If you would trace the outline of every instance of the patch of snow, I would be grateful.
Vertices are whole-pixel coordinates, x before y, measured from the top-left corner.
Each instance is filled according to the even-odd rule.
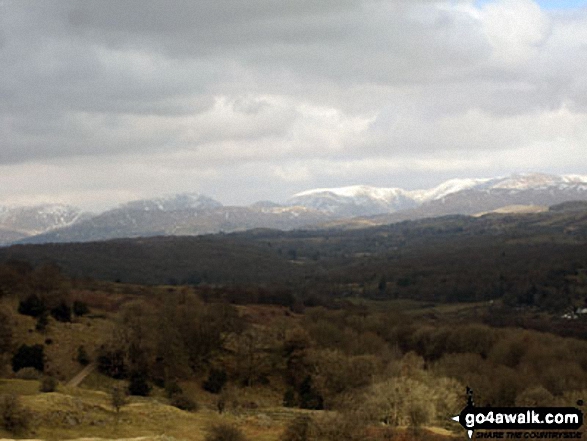
[[[481,184],[487,183],[491,181],[491,178],[480,178],[476,179],[453,179],[446,181],[431,189],[423,190],[415,190],[408,193],[414,200],[421,203],[433,200],[441,199],[450,194],[456,193],[460,191],[471,189],[477,187]]]
[[[355,198],[365,196],[375,199],[386,201],[398,195],[406,194],[405,190],[398,188],[384,188],[361,185],[350,186],[337,188],[321,188],[304,191],[296,194],[291,199],[307,196],[316,195],[321,195],[330,193],[339,196],[350,198]]]

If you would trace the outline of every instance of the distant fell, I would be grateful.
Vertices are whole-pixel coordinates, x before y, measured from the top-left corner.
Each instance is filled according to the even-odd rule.
[[[132,201],[96,215],[86,215],[76,208],[56,205],[0,209],[0,245],[12,243],[82,242],[137,237],[196,235],[234,232],[266,228],[287,231],[296,229],[353,228],[394,223],[409,220],[457,214],[468,215],[512,210],[506,207],[537,206],[546,207],[574,201],[587,201],[587,175],[553,175],[538,173],[528,173],[503,177],[462,179],[452,179],[430,189],[408,190],[395,187],[375,187],[362,185],[334,188],[311,189],[295,194],[284,205],[265,200],[248,206],[227,206],[201,193],[187,193]]]

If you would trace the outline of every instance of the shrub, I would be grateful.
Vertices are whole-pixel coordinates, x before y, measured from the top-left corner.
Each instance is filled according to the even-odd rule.
[[[13,371],[16,372],[25,367],[31,367],[41,372],[44,372],[44,348],[42,345],[38,344],[30,346],[23,344],[19,348],[17,352],[13,357],[12,364]]]
[[[211,427],[208,431],[208,433],[205,438],[205,441],[246,441],[247,439],[244,435],[242,431],[236,427],[225,423],[221,423]]]
[[[30,412],[22,406],[19,397],[13,394],[1,396],[0,399],[0,408],[1,422],[4,429],[13,434],[20,434],[28,430],[31,418]]]
[[[406,377],[398,377],[374,384],[370,390],[364,409],[367,414],[374,421],[382,422],[396,426],[418,426],[434,420],[436,415],[438,397],[452,393],[452,386],[440,387],[436,389],[422,381]]]
[[[98,366],[98,370],[102,373],[115,379],[122,379],[126,377],[127,369],[125,362],[125,355],[123,351],[115,349],[110,350],[106,348],[102,347],[97,358]]]
[[[50,376],[45,376],[42,380],[39,388],[40,392],[46,393],[51,392],[55,392],[58,384],[58,382],[54,377]]]
[[[18,312],[23,315],[26,315],[34,317],[39,317],[42,313],[46,311],[46,307],[44,303],[40,297],[35,294],[32,294],[25,299],[19,302]]]
[[[173,397],[177,395],[181,395],[183,392],[182,388],[179,385],[176,381],[172,380],[168,380],[165,384],[165,391],[167,398],[171,399]]]
[[[516,406],[528,406],[533,407],[540,406],[544,407],[553,405],[554,399],[553,395],[546,389],[539,385],[528,388],[517,396],[515,402]]]
[[[224,370],[216,369],[212,369],[209,374],[208,379],[204,382],[203,387],[206,391],[216,394],[220,393],[222,389],[226,383],[227,379],[227,375]]]
[[[86,303],[78,300],[75,300],[73,304],[73,312],[76,316],[80,317],[89,313],[90,312],[88,307]]]
[[[300,399],[300,407],[305,409],[320,410],[324,408],[323,398],[313,386],[312,378],[308,375],[304,380],[299,387],[298,391]]]
[[[170,404],[175,407],[183,410],[192,412],[193,411],[197,411],[199,407],[196,401],[188,397],[182,393],[176,394],[171,398]]]
[[[0,309],[0,355],[2,355],[10,352],[12,347],[13,341],[13,325],[12,320],[11,313],[7,310]]]
[[[415,402],[411,402],[408,411],[408,415],[409,423],[411,427],[420,427],[430,422],[434,413],[434,409],[427,403]]]
[[[45,332],[49,322],[48,319],[48,315],[47,311],[43,311],[37,318],[35,329],[40,332]]]
[[[87,366],[90,362],[91,361],[87,352],[84,347],[85,346],[79,346],[77,352],[77,356],[76,358],[78,362],[79,363],[83,366]]]
[[[129,382],[128,391],[130,395],[141,396],[147,396],[150,394],[151,388],[147,381],[147,377],[145,373],[139,371],[135,371],[130,375]]]
[[[71,307],[67,305],[63,300],[58,305],[51,309],[50,313],[55,319],[61,322],[71,322]]]
[[[295,392],[292,388],[288,388],[285,392],[283,398],[283,406],[286,407],[295,407],[297,404],[295,393]]]

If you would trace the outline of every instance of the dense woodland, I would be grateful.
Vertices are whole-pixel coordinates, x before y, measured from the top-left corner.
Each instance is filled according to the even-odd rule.
[[[138,284],[207,286],[251,290],[257,289],[289,291],[295,298],[319,297],[329,299],[350,296],[383,300],[396,299],[411,299],[435,302],[469,302],[502,299],[507,305],[554,311],[567,311],[587,305],[587,212],[581,203],[575,210],[569,202],[546,213],[522,215],[487,215],[479,218],[460,216],[421,220],[363,229],[280,232],[271,230],[259,230],[235,234],[188,237],[162,237],[87,243],[16,246],[0,249],[0,261],[18,260],[29,262],[33,265],[55,264],[69,276]]]
[[[33,371],[63,382],[88,363],[96,363],[99,375],[124,384],[123,395],[112,394],[117,414],[124,406],[126,394],[137,396],[163,395],[169,404],[193,413],[203,407],[222,415],[238,412],[261,412],[266,404],[260,395],[276,396],[273,404],[300,414],[283,423],[276,440],[433,439],[423,427],[441,427],[458,434],[460,429],[448,419],[464,407],[466,386],[472,388],[479,406],[548,405],[572,406],[587,395],[587,314],[573,314],[587,306],[586,213],[567,209],[541,215],[442,218],[360,230],[280,232],[262,231],[205,237],[140,239],[99,243],[12,247],[1,251],[5,261],[0,267],[0,345],[4,377],[24,378]],[[100,329],[90,341],[58,341],[76,360],[65,364],[55,348],[56,331],[81,324],[88,330]],[[223,431],[219,425],[205,439],[223,440]],[[12,430],[5,417],[4,429]]]

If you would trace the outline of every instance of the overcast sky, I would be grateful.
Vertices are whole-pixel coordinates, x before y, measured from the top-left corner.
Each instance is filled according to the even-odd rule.
[[[514,0],[492,1],[446,0],[0,0],[0,204],[26,204],[53,201],[69,203],[88,209],[103,209],[131,199],[180,192],[201,192],[228,204],[245,204],[260,200],[283,201],[294,193],[311,188],[363,184],[414,189],[428,187],[452,177],[484,177],[532,171],[587,174],[587,2]]]

